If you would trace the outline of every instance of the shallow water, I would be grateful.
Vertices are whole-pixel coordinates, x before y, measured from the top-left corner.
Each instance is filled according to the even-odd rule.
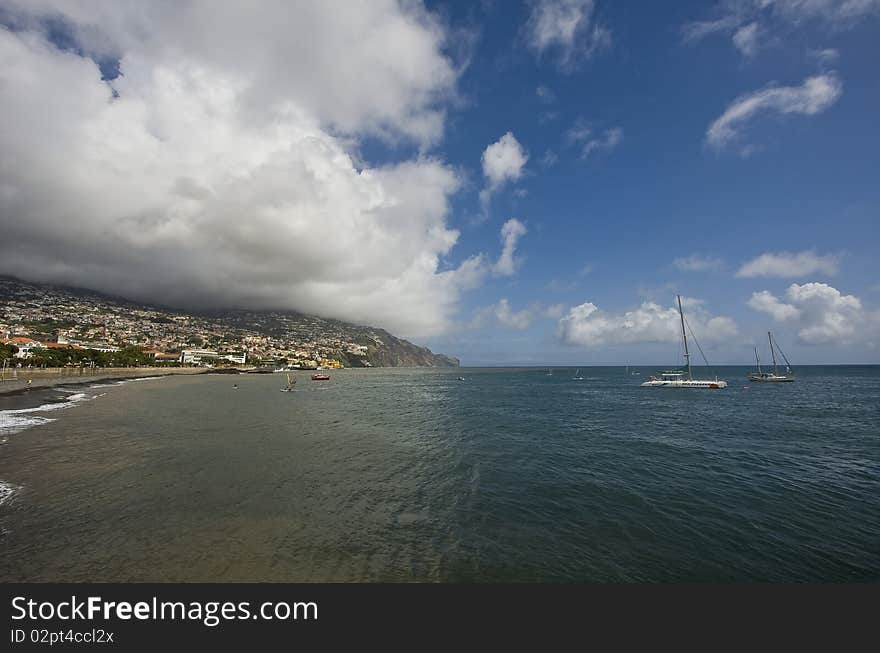
[[[725,391],[639,388],[652,369],[580,368],[585,380],[573,381],[574,369],[470,369],[438,370],[388,369],[330,371],[330,382],[313,382],[302,372],[294,393],[280,393],[283,375],[171,377],[0,397],[0,579],[33,581],[488,581],[877,580],[880,576],[880,367],[816,367],[799,369],[796,384],[765,385],[746,382],[747,368],[722,368],[719,375],[731,383]]]

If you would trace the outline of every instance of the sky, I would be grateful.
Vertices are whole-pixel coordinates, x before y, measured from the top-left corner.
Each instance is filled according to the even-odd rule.
[[[383,328],[471,365],[671,364],[681,360],[676,295],[681,295],[689,325],[712,364],[750,364],[757,345],[766,361],[768,329],[794,364],[880,363],[880,267],[877,260],[880,213],[880,0],[721,0],[713,2],[649,3],[599,0],[295,2],[0,0],[0,275],[72,285],[180,308],[291,309]]]

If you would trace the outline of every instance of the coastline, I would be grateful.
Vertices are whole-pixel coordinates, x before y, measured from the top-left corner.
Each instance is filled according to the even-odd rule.
[[[79,371],[68,373],[64,370],[21,369],[11,370],[7,369],[6,374],[17,371],[17,378],[8,378],[0,380],[0,396],[23,394],[35,389],[45,389],[60,386],[72,386],[83,385],[106,380],[177,375],[209,374],[215,370],[200,368],[178,368],[139,367],[135,368],[103,369],[85,372],[80,375]]]

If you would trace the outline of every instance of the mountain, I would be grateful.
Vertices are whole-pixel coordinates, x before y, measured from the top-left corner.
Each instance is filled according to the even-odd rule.
[[[203,348],[220,351],[246,351],[249,359],[310,361],[335,360],[349,367],[375,366],[380,367],[458,367],[458,359],[438,354],[393,335],[382,329],[287,311],[220,310],[196,312],[140,303],[83,289],[27,282],[9,277],[0,277],[0,330],[41,340],[54,340],[61,336],[71,341],[101,343],[119,346],[133,344],[165,352],[174,352],[190,348]]]

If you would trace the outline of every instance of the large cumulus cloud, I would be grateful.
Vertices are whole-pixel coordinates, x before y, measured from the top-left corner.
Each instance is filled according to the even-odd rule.
[[[0,27],[0,224],[0,272],[38,280],[67,283],[173,305],[289,308],[383,326],[410,337],[438,334],[449,325],[462,289],[472,284],[470,265],[444,271],[443,261],[459,237],[447,223],[449,197],[459,188],[458,174],[444,162],[427,154],[443,132],[443,103],[453,94],[457,72],[445,52],[443,27],[417,3],[371,2],[339,10],[324,3],[263,3],[259,12],[237,3],[53,3],[7,4],[3,15],[12,29]],[[365,136],[418,145],[421,154],[371,167],[357,162],[357,143]],[[46,17],[62,25],[74,47],[60,48],[46,36]],[[117,61],[120,75],[106,82],[96,61]]]
[[[598,347],[610,345],[626,345],[644,343],[675,343],[681,339],[680,315],[676,306],[665,306],[647,300],[635,309],[619,314],[607,313],[591,302],[572,307],[567,314],[560,319],[558,325],[559,340],[562,344],[584,347]],[[724,316],[711,316],[705,308],[701,299],[683,298],[689,326],[698,334],[701,341],[708,343],[725,342],[738,335],[737,326],[731,318]]]

